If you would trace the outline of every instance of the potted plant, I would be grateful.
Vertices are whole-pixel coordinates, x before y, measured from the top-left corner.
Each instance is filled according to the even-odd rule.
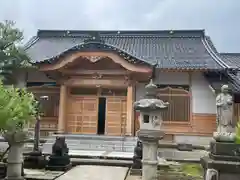
[[[8,162],[7,167],[7,179],[23,179],[22,174],[23,153],[24,143],[28,137],[27,125],[35,120],[36,115],[37,111],[37,102],[34,98],[33,94],[28,92],[24,89],[15,88],[12,86],[5,87],[0,80],[0,130],[1,134],[9,144],[9,150],[7,162]]]

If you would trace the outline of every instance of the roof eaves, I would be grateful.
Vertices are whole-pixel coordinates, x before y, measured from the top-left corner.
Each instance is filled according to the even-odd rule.
[[[238,93],[240,92],[240,82],[239,78],[235,75],[230,73],[227,73],[227,75],[229,78],[229,80],[231,84],[234,88],[234,91]]]
[[[204,30],[199,30],[195,29],[197,30],[38,30],[37,32],[37,36],[40,37],[63,37],[68,36],[75,37],[87,35],[88,36],[92,34],[93,33],[97,33],[102,36],[106,36],[104,35],[111,36],[135,36],[150,36],[169,37],[203,37],[205,34]]]
[[[214,51],[209,44],[208,40],[205,38],[207,37],[203,37],[202,40],[202,42],[207,51],[214,60],[221,66],[225,69],[232,69],[232,67],[231,67],[227,64],[218,56],[217,52],[214,52]]]
[[[124,58],[125,60],[130,62],[133,63],[133,59],[134,59],[146,65],[153,66],[153,65],[147,62],[146,61],[132,55],[124,51],[119,48],[104,42],[90,42],[86,41],[82,43],[72,47],[72,48],[67,49],[61,53],[57,55],[50,58],[44,60],[40,62],[36,62],[36,64],[42,64],[46,62],[47,63],[54,63],[57,59],[66,55],[67,53],[84,48],[85,45],[92,44],[102,45],[109,49],[110,50],[112,50],[118,53],[119,53],[120,56],[127,55],[127,57],[124,56]],[[130,58],[131,57],[133,58]]]
[[[39,39],[39,37],[38,36],[34,36],[24,45],[24,49],[25,51],[35,44]]]
[[[218,53],[221,55],[235,55],[240,56],[240,53],[233,53],[223,52]]]

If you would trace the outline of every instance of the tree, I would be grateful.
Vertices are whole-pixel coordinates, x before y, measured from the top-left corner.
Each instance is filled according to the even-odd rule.
[[[8,143],[10,148],[8,155],[7,178],[21,179],[22,157],[24,141],[28,139],[28,132],[25,128],[27,124],[35,120],[35,118],[38,112],[38,103],[35,99],[32,93],[27,92],[26,89],[13,88],[13,86],[7,87],[3,85],[2,81],[0,81],[0,131],[3,136]]]
[[[28,68],[33,66],[29,63],[29,58],[22,45],[23,36],[23,32],[19,30],[19,29],[15,27],[15,23],[12,21],[3,21],[5,22],[0,22],[0,75],[4,78],[6,79],[13,76],[11,76],[14,71],[19,71],[19,70]],[[17,81],[16,79],[13,80]]]

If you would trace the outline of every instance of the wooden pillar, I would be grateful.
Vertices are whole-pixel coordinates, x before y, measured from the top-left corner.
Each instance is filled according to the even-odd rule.
[[[134,120],[134,112],[133,105],[135,97],[135,91],[134,93],[135,88],[133,84],[130,84],[127,89],[127,114],[126,131],[126,135],[128,135],[132,136],[133,134],[133,130],[134,124],[133,126]]]
[[[64,133],[65,131],[65,127],[66,115],[66,111],[67,95],[67,86],[65,85],[61,85],[60,90],[60,99],[59,110],[58,125],[58,133]]]

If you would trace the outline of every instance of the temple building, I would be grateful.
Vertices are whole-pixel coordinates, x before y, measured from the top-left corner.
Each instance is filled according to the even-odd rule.
[[[158,87],[158,97],[170,103],[169,108],[163,115],[164,122],[162,127],[169,137],[182,136],[210,136],[216,127],[216,108],[215,101],[217,88],[212,85],[223,82],[221,78],[225,77],[228,84],[232,74],[236,74],[237,67],[235,63],[229,63],[223,55],[218,53],[211,40],[203,30],[135,31],[95,31],[39,30],[26,46],[26,50],[32,61],[38,68],[24,72],[27,88],[38,98],[42,96],[49,96],[48,100],[43,101],[44,113],[41,122],[41,135],[46,135],[50,132],[57,132],[73,134],[92,134],[122,136],[134,136],[139,127],[138,112],[134,112],[133,103],[144,95],[144,87],[151,78]]]

